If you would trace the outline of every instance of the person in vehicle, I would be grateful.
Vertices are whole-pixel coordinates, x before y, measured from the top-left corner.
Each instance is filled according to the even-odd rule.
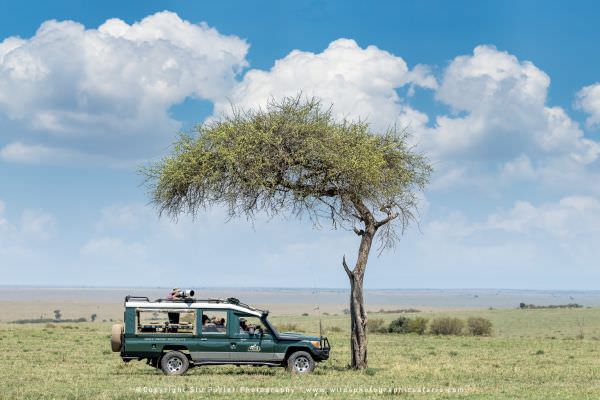
[[[246,333],[248,332],[248,328],[246,319],[244,318],[240,318],[240,333]]]
[[[213,321],[214,321],[214,317],[210,319],[207,315],[203,314],[202,319],[202,331],[207,332],[217,332],[217,328]]]

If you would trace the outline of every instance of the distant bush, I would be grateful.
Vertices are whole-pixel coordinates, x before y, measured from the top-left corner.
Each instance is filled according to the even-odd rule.
[[[12,321],[11,323],[15,324],[19,324],[38,323],[47,323],[60,322],[53,319],[47,318],[43,319],[23,319]]]
[[[49,323],[74,323],[87,322],[86,318],[82,317],[81,318],[75,319],[59,319],[61,320],[45,318],[33,319],[23,319],[12,321],[10,323],[17,324],[41,323],[51,324]]]
[[[391,314],[408,313],[418,313],[422,311],[417,309],[412,308],[408,308],[406,309],[389,309],[391,310],[380,309],[377,313]]]
[[[541,305],[527,304],[522,302],[518,305],[520,309],[553,309],[560,308],[583,308],[583,305],[575,303],[572,303],[560,305]]]
[[[309,314],[307,313],[302,313],[302,316],[309,316]]]
[[[346,308],[347,309],[343,309],[343,314],[345,315],[349,315],[350,313],[350,309]]]
[[[405,317],[400,317],[396,319],[395,319],[390,323],[388,327],[388,331],[391,333],[406,333],[408,330],[409,318]]]
[[[464,325],[464,321],[457,318],[442,317],[440,318],[435,318],[431,321],[430,328],[430,333],[438,335],[461,335]]]
[[[424,334],[427,328],[428,322],[429,321],[427,318],[417,317],[418,318],[411,319],[408,321],[407,328],[407,332],[412,333],[416,333],[420,335]]]
[[[480,317],[470,317],[467,321],[467,327],[468,331],[471,335],[480,336],[484,336],[491,335],[492,329],[492,324],[490,320]]]
[[[342,332],[342,328],[337,326],[333,326],[325,329],[327,333],[328,332]]]
[[[383,333],[387,332],[387,329],[384,324],[384,320],[380,318],[371,318],[367,320],[367,329],[369,332],[376,333]]]

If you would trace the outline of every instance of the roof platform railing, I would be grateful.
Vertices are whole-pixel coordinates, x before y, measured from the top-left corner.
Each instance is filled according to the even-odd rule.
[[[235,305],[254,311],[258,311],[262,313],[268,313],[268,310],[261,310],[240,301],[239,299],[232,297],[225,299],[218,298],[198,299],[191,297],[185,297],[181,298],[175,298],[171,299],[163,298],[154,300],[154,302],[163,303],[161,302],[176,303],[205,303],[226,304],[230,304]],[[149,298],[144,296],[137,296],[127,295],[125,298],[125,302],[134,301],[140,301],[151,302]]]

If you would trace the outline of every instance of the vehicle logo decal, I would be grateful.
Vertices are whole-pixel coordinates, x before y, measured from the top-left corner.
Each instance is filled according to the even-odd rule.
[[[257,345],[252,345],[248,347],[248,351],[251,352],[259,352],[261,351],[261,347]]]

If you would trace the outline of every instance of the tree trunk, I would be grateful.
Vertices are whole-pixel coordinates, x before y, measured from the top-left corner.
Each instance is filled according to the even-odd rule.
[[[354,273],[350,279],[351,290],[350,299],[351,333],[351,367],[355,369],[362,369],[366,368],[368,364],[367,353],[367,337],[366,332],[367,316],[364,308],[363,293],[363,276],[355,276]]]
[[[349,278],[351,290],[350,297],[351,337],[351,367],[355,369],[363,369],[368,366],[367,353],[367,314],[364,306],[363,287],[364,274],[372,242],[376,229],[374,225],[367,224],[366,228],[362,235],[358,256],[354,270],[349,270],[344,259],[343,265]]]

